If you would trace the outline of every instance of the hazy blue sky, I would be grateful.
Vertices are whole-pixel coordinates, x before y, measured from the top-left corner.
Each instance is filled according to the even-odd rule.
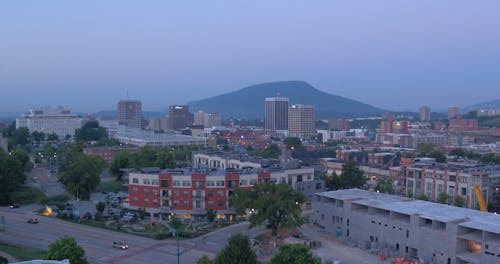
[[[127,97],[142,100],[144,110],[165,110],[169,104],[182,103],[236,90],[252,84],[280,80],[304,80],[321,90],[392,110],[417,110],[421,104],[443,109],[450,105],[463,106],[500,98],[500,1],[423,0],[415,1],[394,0],[340,1],[130,1],[1,1],[0,9],[0,111],[23,111],[33,106],[62,105],[77,111],[90,111],[116,108],[117,101]]]

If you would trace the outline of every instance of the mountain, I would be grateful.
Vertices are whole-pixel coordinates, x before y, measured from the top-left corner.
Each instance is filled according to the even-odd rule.
[[[342,117],[358,117],[379,116],[384,110],[364,103],[343,97],[326,93],[315,88],[308,83],[303,81],[281,81],[254,85],[232,92],[201,100],[188,103],[191,112],[202,110],[206,112],[218,112],[224,117],[249,118],[260,118],[264,117],[264,103],[266,97],[282,96],[290,98],[290,104],[309,104],[315,106],[315,111],[316,119],[324,119]]]
[[[500,99],[495,100],[480,103],[470,106],[464,107],[461,112],[466,113],[470,111],[482,109],[499,109],[500,107]]]

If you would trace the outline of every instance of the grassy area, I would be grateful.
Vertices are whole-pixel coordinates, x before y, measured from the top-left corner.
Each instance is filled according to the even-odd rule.
[[[8,244],[2,243],[0,243],[0,251],[2,251],[7,253],[11,255],[20,261],[24,261],[36,259],[43,259],[46,252],[44,251],[30,249]]]
[[[15,202],[21,204],[30,204],[37,203],[43,199],[46,199],[46,196],[41,190],[33,188],[24,187],[17,190],[11,194],[11,200]]]
[[[124,185],[120,182],[114,181],[111,181],[107,182],[101,182],[97,188],[98,193],[99,192],[104,192],[102,191],[109,192],[121,192],[119,191],[127,192],[128,190],[127,186]]]

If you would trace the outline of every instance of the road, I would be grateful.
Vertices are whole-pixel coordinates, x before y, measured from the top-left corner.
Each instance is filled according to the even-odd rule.
[[[36,215],[27,208],[8,209],[3,206],[0,210],[0,215],[5,217],[6,231],[0,233],[0,241],[30,247],[36,249],[47,250],[48,245],[59,238],[66,236],[74,237],[79,245],[83,247],[90,263],[149,263],[154,264],[177,263],[177,258],[173,253],[177,252],[176,240],[156,240],[77,224],[53,218],[49,218]],[[224,247],[226,239],[232,234],[240,232],[255,236],[259,234],[264,229],[248,229],[248,223],[241,223],[208,234],[206,239],[200,238],[180,241],[181,250],[188,250],[181,258],[180,263],[195,263],[197,259],[204,255],[213,258],[218,250]],[[111,247],[112,242],[124,240],[129,244],[129,250],[121,250]],[[40,220],[40,224],[28,224],[26,220],[35,216]]]

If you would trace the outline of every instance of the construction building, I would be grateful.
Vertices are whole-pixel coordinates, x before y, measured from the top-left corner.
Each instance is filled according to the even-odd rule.
[[[118,119],[118,124],[127,126],[131,127],[140,128],[142,127],[142,105],[141,101],[137,100],[120,100],[117,105]]]
[[[314,212],[310,219],[311,223],[323,229],[328,233],[341,239],[347,243],[380,255],[381,259],[386,258],[406,257],[417,263],[458,264],[472,263],[477,264],[491,264],[500,262],[500,216],[495,214],[419,200],[414,200],[400,196],[390,195],[358,189],[347,189],[335,191],[317,193],[313,208]]]

